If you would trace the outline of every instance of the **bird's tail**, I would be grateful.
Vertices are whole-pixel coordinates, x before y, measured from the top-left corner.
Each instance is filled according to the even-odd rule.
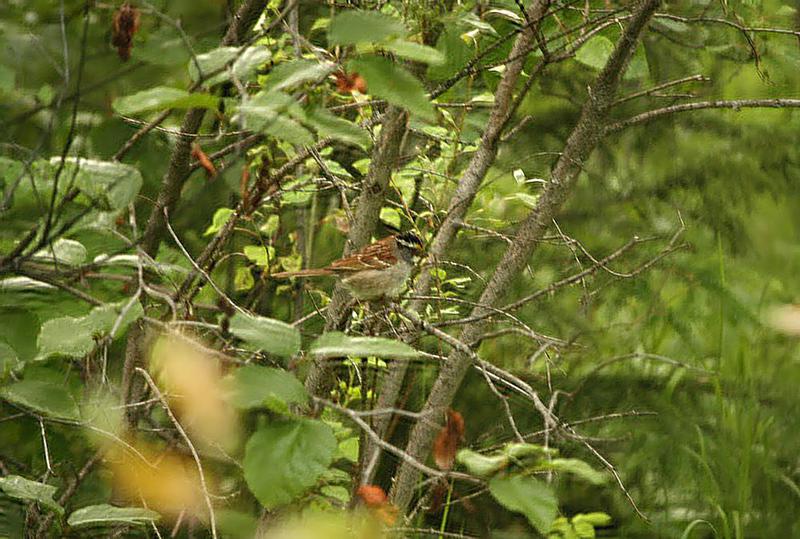
[[[273,273],[269,277],[277,279],[282,279],[296,277],[312,277],[333,275],[333,271],[328,269],[307,269],[303,270]]]

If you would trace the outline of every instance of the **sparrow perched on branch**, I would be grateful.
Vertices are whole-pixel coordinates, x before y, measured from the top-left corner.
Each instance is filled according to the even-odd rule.
[[[346,257],[336,260],[324,268],[274,273],[271,277],[278,278],[326,276],[331,275],[337,276],[354,297],[361,300],[371,300],[383,297],[392,297],[397,295],[410,275],[416,258],[421,254],[423,247],[421,239],[413,232],[405,232],[400,234],[389,236],[377,241]]]

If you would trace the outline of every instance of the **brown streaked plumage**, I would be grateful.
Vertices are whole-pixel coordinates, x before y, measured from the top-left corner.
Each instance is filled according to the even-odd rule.
[[[310,277],[334,275],[340,277],[342,282],[357,299],[373,299],[394,294],[400,290],[410,274],[413,267],[414,258],[422,251],[422,242],[413,232],[407,232],[381,239],[348,256],[335,261],[323,268],[311,269],[271,274],[272,278]]]

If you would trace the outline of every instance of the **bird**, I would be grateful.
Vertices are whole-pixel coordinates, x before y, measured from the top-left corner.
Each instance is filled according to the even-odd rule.
[[[354,253],[334,261],[327,266],[322,268],[273,273],[269,277],[277,279],[297,277],[338,276],[346,289],[358,300],[369,301],[384,297],[395,297],[401,291],[413,268],[416,260],[423,251],[423,243],[416,233],[409,231],[385,237],[368,245]]]

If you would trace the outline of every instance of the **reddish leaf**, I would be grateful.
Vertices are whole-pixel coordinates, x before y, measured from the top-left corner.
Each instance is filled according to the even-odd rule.
[[[213,178],[217,173],[216,169],[214,165],[210,159],[203,151],[197,143],[192,144],[191,156],[195,158],[203,169],[205,169],[208,178]]]
[[[341,71],[333,74],[336,80],[337,91],[344,93],[350,93],[354,91],[357,91],[363,94],[367,94],[367,87],[366,82],[356,71],[349,74],[343,71]]]
[[[365,485],[361,485],[357,490],[357,494],[362,500],[367,507],[381,507],[388,502],[388,497],[382,488],[376,485],[371,485],[367,484]]]
[[[433,453],[434,459],[438,467],[443,470],[450,470],[454,464],[455,458],[459,443],[463,436],[464,432],[464,420],[461,414],[453,410],[447,410],[446,426],[438,434],[433,447]]]
[[[112,43],[117,49],[119,57],[124,61],[128,60],[130,56],[134,34],[138,31],[140,14],[138,10],[125,1],[114,14],[113,18],[112,35]]]

